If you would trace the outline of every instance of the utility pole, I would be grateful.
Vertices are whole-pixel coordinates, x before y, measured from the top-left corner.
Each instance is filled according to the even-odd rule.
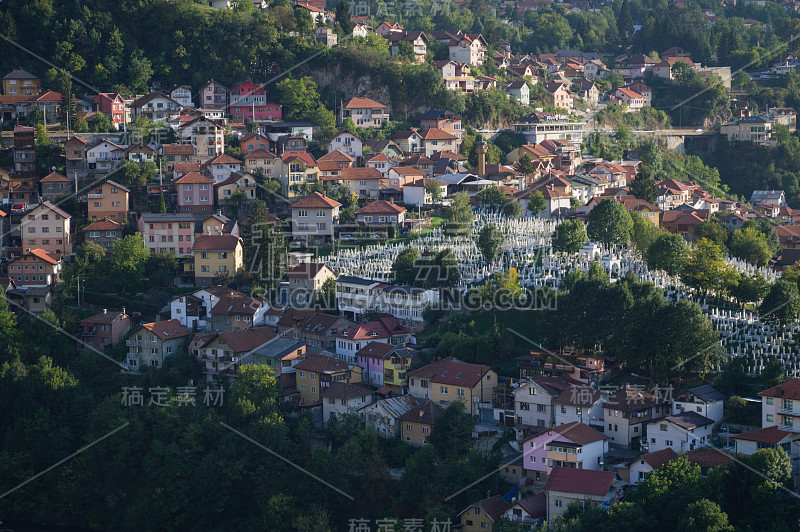
[[[80,276],[78,276],[77,279],[77,303],[79,309],[81,307],[80,302]]]

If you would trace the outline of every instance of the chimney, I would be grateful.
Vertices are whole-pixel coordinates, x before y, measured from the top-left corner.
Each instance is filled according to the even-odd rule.
[[[122,315],[127,315],[126,311],[126,307],[122,307]]]
[[[103,315],[107,314],[108,310],[107,312],[107,309],[103,308],[105,309],[102,309],[102,313]]]
[[[485,175],[485,161],[487,150],[487,145],[485,141],[481,140],[477,143],[478,162],[477,171],[479,177],[483,178]]]

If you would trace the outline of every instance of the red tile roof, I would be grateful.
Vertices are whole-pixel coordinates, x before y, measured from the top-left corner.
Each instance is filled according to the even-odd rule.
[[[103,218],[92,223],[84,227],[83,230],[84,232],[89,231],[102,231],[119,230],[121,229],[121,225],[107,218]]]
[[[261,306],[263,299],[259,298],[243,296],[244,297],[236,297],[222,296],[219,300],[213,307],[211,311],[212,315],[233,315],[237,314],[244,315],[253,315]]]
[[[194,155],[194,146],[190,144],[166,144],[162,146],[162,151],[165,156],[174,155]]]
[[[409,331],[400,322],[395,316],[386,316],[373,321],[363,323],[352,326],[335,335],[336,337],[354,340],[359,340],[385,338],[390,338],[395,335],[409,334]]]
[[[413,408],[402,415],[398,419],[398,421],[419,423],[431,426],[435,424],[444,414],[444,409],[438,405],[427,400],[421,404]]]
[[[779,385],[769,388],[758,393],[758,396],[765,397],[773,397],[785,399],[800,400],[800,379],[794,378],[783,382]],[[791,226],[775,226],[776,231],[781,228]],[[793,226],[799,229],[800,229],[800,226]]]
[[[317,163],[313,156],[309,153],[305,152],[299,153],[287,154],[282,157],[282,163],[288,164],[295,160],[299,159],[306,163],[307,166],[312,167],[316,167]]]
[[[422,138],[427,141],[432,140],[454,140],[458,138],[443,130],[436,128],[430,128],[422,133]]]
[[[295,266],[288,274],[289,277],[294,277],[308,279],[313,279],[321,271],[326,268],[330,270],[326,263],[318,262],[312,262],[310,263],[301,263]]]
[[[552,429],[567,438],[580,445],[587,445],[600,440],[608,439],[608,436],[605,435],[580,422],[576,421],[557,426]]]
[[[772,427],[763,428],[739,434],[733,436],[734,439],[738,439],[763,443],[776,444],[793,433],[779,429],[777,426],[770,426]]]
[[[368,98],[362,98],[354,97],[349,101],[345,107],[345,109],[368,109],[381,108],[385,109],[387,107],[380,103]]]
[[[57,172],[53,171],[44,178],[40,179],[40,183],[61,182],[72,182],[68,178]]]
[[[628,462],[629,466],[636,462],[641,460],[650,465],[653,469],[657,469],[666,463],[677,457],[677,453],[670,448],[666,448],[652,453],[648,453],[638,457]]]
[[[323,355],[312,355],[299,363],[294,367],[298,370],[302,370],[320,374],[323,373],[339,373],[349,371],[353,366],[339,359]]]
[[[365,206],[358,210],[356,214],[399,214],[407,211],[405,208],[383,200],[377,200],[367,204]]]
[[[235,251],[237,246],[241,243],[241,239],[239,237],[232,235],[203,235],[196,238],[191,251],[208,251],[231,252]]]
[[[177,184],[209,184],[214,182],[213,180],[206,177],[196,172],[190,172],[177,179],[172,183]]]
[[[334,149],[334,150],[318,158],[317,162],[327,161],[344,162],[353,162],[354,158],[345,153],[338,149]]]
[[[441,360],[434,362],[423,367],[407,373],[409,377],[429,378],[432,382],[472,388],[479,383],[482,378],[492,369],[488,366],[472,364],[463,362],[452,357],[448,357]],[[494,387],[494,382],[490,384]]]
[[[598,471],[583,469],[578,469],[559,467],[554,467],[550,473],[544,487],[544,491],[556,491],[601,496],[606,495],[610,489],[615,476],[615,472]]]
[[[732,457],[728,452],[709,447],[700,447],[686,454],[686,458],[689,462],[697,465],[701,467],[706,467],[710,468],[720,466],[727,469],[734,459]]]
[[[318,192],[314,192],[289,207],[292,208],[329,208],[331,209],[342,206],[339,202],[330,199]]]
[[[258,327],[250,329],[244,329],[233,331],[219,333],[213,338],[219,337],[237,353],[247,353],[260,347],[276,337],[275,333],[269,327]],[[206,342],[205,346],[211,343],[213,339]]]
[[[244,155],[244,159],[267,158],[274,159],[278,156],[270,151],[263,149],[259,148],[251,151]]]
[[[39,249],[32,249],[32,250],[24,254],[19,257],[13,259],[9,262],[13,262],[19,260],[23,257],[29,256],[33,256],[54,265],[58,264],[60,261],[50,254],[48,254],[45,250]]]
[[[242,161],[226,154],[221,154],[206,162],[205,165],[208,166],[216,164],[234,164],[241,165]]]
[[[335,398],[336,399],[346,399],[364,396],[370,397],[374,392],[372,388],[364,384],[358,383],[348,383],[340,381],[332,382],[332,383],[322,391],[322,397],[325,399]]]
[[[172,170],[176,173],[197,172],[201,171],[201,167],[200,163],[194,163],[188,162],[190,163],[175,163]]]
[[[338,179],[345,180],[372,179],[381,179],[382,175],[376,168],[370,167],[346,167],[341,169],[340,175]]]
[[[156,335],[163,340],[166,340],[188,336],[192,334],[190,330],[184,326],[180,324],[179,320],[175,319],[161,321],[143,324],[142,327]]]

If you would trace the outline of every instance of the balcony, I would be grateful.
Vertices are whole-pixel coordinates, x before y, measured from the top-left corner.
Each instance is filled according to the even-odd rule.
[[[777,409],[777,413],[785,415],[793,415],[800,416],[800,413],[795,413],[793,407],[778,407]]]
[[[800,425],[778,425],[779,429],[784,431],[796,433],[800,433]]]
[[[130,339],[126,340],[126,346],[140,346],[144,344],[141,340],[133,339]]]
[[[88,199],[103,199],[103,194],[89,194],[87,195]]]
[[[96,332],[96,327],[82,327],[81,330],[81,336],[84,337],[88,337],[95,336],[97,331]]]

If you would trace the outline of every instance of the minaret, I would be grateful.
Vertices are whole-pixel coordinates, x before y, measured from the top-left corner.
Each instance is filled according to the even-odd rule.
[[[482,178],[485,176],[485,162],[487,150],[487,144],[484,140],[480,140],[477,144],[478,161],[477,170],[478,176]]]

